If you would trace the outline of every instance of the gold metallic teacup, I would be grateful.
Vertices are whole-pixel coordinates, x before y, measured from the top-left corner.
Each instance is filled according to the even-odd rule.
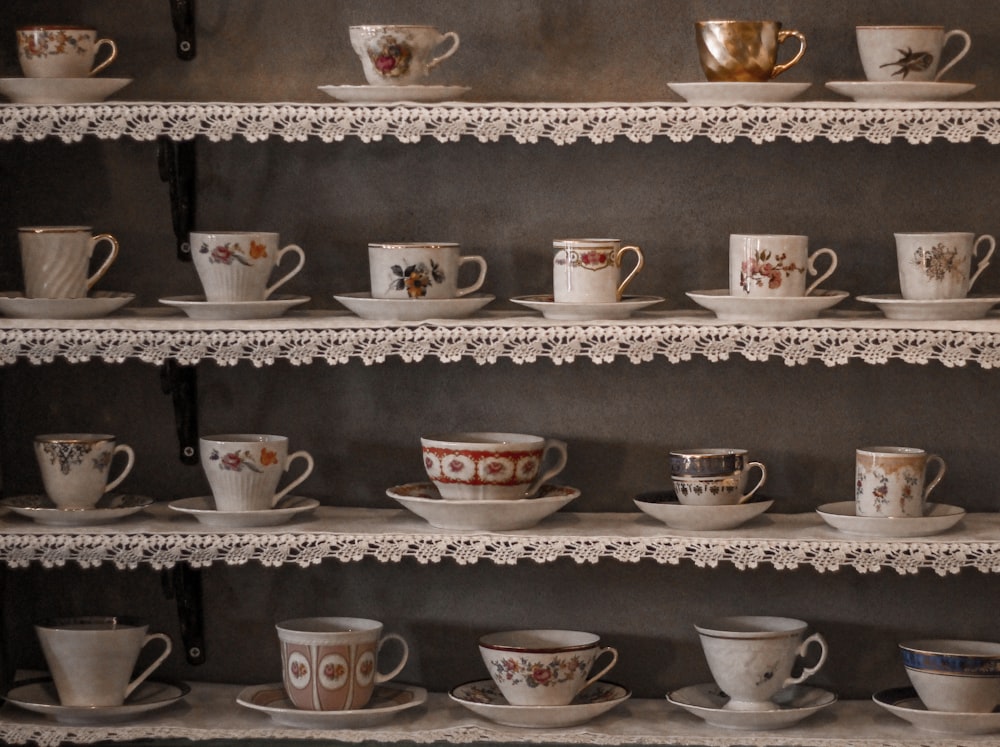
[[[718,20],[696,22],[696,37],[701,65],[708,80],[714,82],[765,82],[781,74],[799,62],[806,51],[806,38],[802,33],[792,30],[782,30],[780,21],[744,21]],[[799,40],[800,46],[795,56],[787,63],[777,64],[778,47],[791,36]]]

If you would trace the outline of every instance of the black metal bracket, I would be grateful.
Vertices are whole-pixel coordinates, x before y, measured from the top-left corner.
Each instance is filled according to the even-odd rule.
[[[207,660],[204,639],[202,580],[201,571],[184,564],[179,564],[163,572],[162,581],[165,597],[175,599],[177,608],[180,632],[187,661],[193,665],[203,664]]]
[[[176,36],[176,52],[179,59],[188,61],[194,58],[196,54],[194,12],[194,6],[195,0],[170,0],[172,22]]]
[[[199,464],[198,435],[198,427],[197,372],[195,367],[190,365],[182,365],[173,360],[168,360],[161,366],[161,386],[164,393],[172,395],[176,427],[179,444],[179,457],[182,463],[189,465]]]
[[[160,178],[169,185],[172,224],[175,236],[178,260],[191,261],[191,250],[189,242],[189,234],[194,224],[196,192],[196,151],[195,141],[176,142],[166,137],[159,137],[158,161]]]

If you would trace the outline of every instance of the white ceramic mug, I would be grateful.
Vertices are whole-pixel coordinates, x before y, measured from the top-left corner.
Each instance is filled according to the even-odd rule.
[[[644,255],[639,247],[632,245],[622,247],[619,239],[560,239],[553,242],[555,252],[553,260],[553,287],[554,301],[558,303],[613,303],[621,301],[624,290],[644,267]],[[623,281],[619,279],[623,256],[628,253],[635,254],[636,264]]]
[[[117,55],[117,48],[113,40],[103,38],[99,40],[95,29],[85,27],[56,25],[52,26],[22,26],[16,30],[18,59],[24,76],[28,78],[80,78],[92,76],[108,67]],[[101,47],[108,47],[108,56],[98,64],[94,65],[97,52]]]
[[[989,264],[996,247],[996,241],[992,235],[982,235],[977,238],[973,233],[952,232],[948,233],[895,233],[897,260],[902,298],[913,300],[936,300],[965,298],[974,283]],[[989,247],[972,272],[972,261],[978,255],[981,244],[985,244]]]
[[[863,68],[867,79],[871,81],[896,81],[919,82],[937,81],[969,52],[971,39],[968,33],[960,29],[946,30],[941,26],[890,26],[856,26],[856,37]],[[950,38],[963,39],[963,46],[945,66],[940,65],[943,51]]]
[[[383,86],[420,84],[427,75],[442,62],[454,54],[459,48],[459,35],[452,31],[442,34],[435,27],[419,25],[358,25],[349,27],[349,34],[352,47],[360,59],[366,80],[370,85]],[[450,40],[451,44],[442,54],[434,56],[434,52],[440,45]]]
[[[833,249],[822,248],[809,255],[807,235],[771,235],[731,234],[729,246],[729,283],[731,296],[767,298],[808,296],[825,280],[832,275],[837,266],[837,256]],[[823,255],[829,256],[830,264],[826,271],[807,287],[806,275],[815,276],[819,273],[815,266],[816,259]]]
[[[93,235],[91,227],[79,226],[38,226],[18,228],[18,234],[26,297],[51,299],[84,298],[89,290],[103,277],[119,254],[119,244],[116,238],[109,234]],[[96,271],[88,276],[89,266],[94,249],[101,243],[106,243],[109,248],[108,254]]]
[[[118,486],[134,467],[135,455],[130,445],[116,444],[115,436],[108,434],[84,433],[56,433],[39,435],[34,438],[34,449],[46,494],[59,509],[92,509],[104,494]],[[114,455],[124,452],[127,461],[120,473],[109,483],[109,475]]]
[[[274,507],[282,498],[308,478],[314,467],[313,457],[303,450],[288,454],[288,437],[263,434],[222,434],[200,438],[200,460],[208,480],[217,510],[229,512],[266,510]],[[277,486],[282,476],[296,459],[302,459],[306,465],[302,473],[278,492]]]
[[[475,292],[482,286],[486,278],[487,264],[483,257],[476,255],[461,256],[459,244],[448,242],[392,242],[386,243],[369,243],[368,249],[371,289],[372,297],[386,299],[448,299],[462,297]],[[462,287],[458,287],[458,275],[461,267],[467,264],[478,265],[479,272],[473,284]]]
[[[926,499],[945,474],[946,466],[942,458],[918,448],[889,446],[879,446],[856,449],[856,515],[871,517],[920,517],[924,515]],[[931,464],[938,464],[938,469],[933,478],[927,483],[927,471]]]
[[[279,249],[279,234],[270,232],[191,232],[190,237],[191,254],[208,302],[221,303],[263,301],[271,296],[273,292],[301,271],[305,260],[304,252],[299,246],[292,244]],[[286,254],[295,254],[299,261],[291,270],[269,285],[268,281],[274,267],[278,266]]]

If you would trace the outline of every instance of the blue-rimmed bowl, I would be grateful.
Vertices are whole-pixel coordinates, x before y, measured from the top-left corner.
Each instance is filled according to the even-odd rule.
[[[927,639],[903,642],[899,644],[907,674],[927,710],[952,712],[981,713],[990,712],[1000,706],[1000,643],[968,640],[942,639]]]

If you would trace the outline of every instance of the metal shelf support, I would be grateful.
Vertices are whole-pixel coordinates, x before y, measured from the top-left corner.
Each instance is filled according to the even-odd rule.
[[[176,36],[176,52],[179,59],[187,61],[191,60],[196,56],[195,17],[194,6],[196,0],[169,0],[173,25]]]

